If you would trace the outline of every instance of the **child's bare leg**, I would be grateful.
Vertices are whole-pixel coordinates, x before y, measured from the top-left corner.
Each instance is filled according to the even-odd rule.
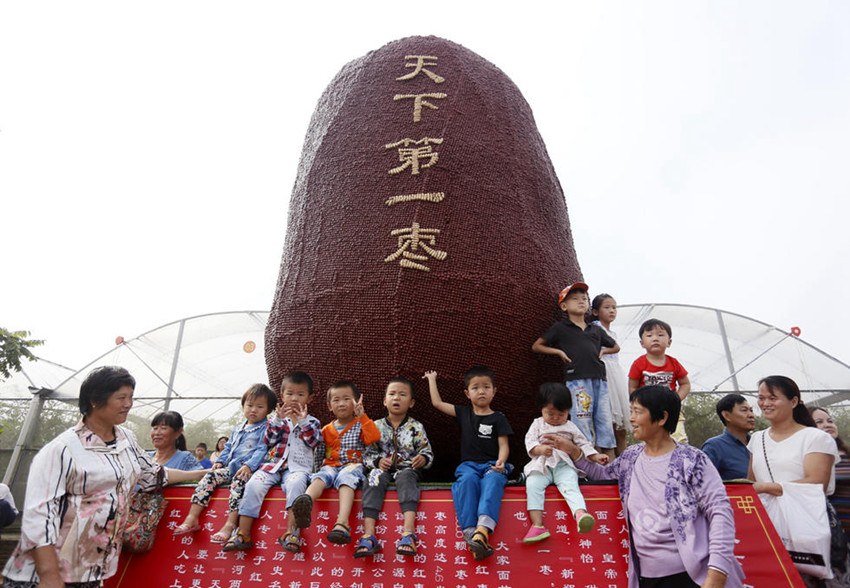
[[[294,533],[298,531],[298,528],[295,523],[295,518],[292,511],[291,507],[287,509],[287,533]]]
[[[532,525],[538,527],[543,527],[543,510],[529,510],[529,515]]]
[[[404,519],[403,526],[403,531],[412,533],[415,532],[416,511],[405,511],[403,514]]]
[[[364,517],[364,529],[363,536],[374,536],[375,534],[376,523],[376,519],[369,517]]]
[[[318,477],[311,482],[306,491],[306,494],[310,496],[314,501],[318,499],[325,490],[326,486],[323,480]]]
[[[238,515],[238,528],[241,534],[249,538],[251,531],[255,518],[243,515]],[[228,525],[226,523],[225,527]]]
[[[348,523],[353,505],[355,492],[354,488],[345,485],[339,486],[339,512],[337,520],[338,524],[340,522],[348,526]]]
[[[182,525],[188,528],[191,528],[197,525],[201,514],[204,508],[205,507],[199,504],[192,503],[189,512],[183,522]]]
[[[228,537],[232,534],[234,529],[238,523],[239,519],[238,511],[229,511],[227,520],[220,530],[217,532],[220,534]]]
[[[627,434],[626,430],[618,427],[615,427],[616,450],[616,454],[619,455],[623,453],[627,446],[626,442]]]

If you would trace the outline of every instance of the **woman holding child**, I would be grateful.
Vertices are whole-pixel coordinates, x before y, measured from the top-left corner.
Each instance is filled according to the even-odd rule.
[[[743,572],[733,553],[735,534],[733,512],[719,474],[705,455],[696,448],[675,442],[671,436],[677,425],[681,402],[677,394],[665,386],[646,386],[636,390],[631,396],[630,422],[636,439],[642,443],[631,446],[612,464],[604,466],[585,459],[580,449],[565,437],[551,437],[552,446],[567,452],[578,467],[595,480],[617,479],[630,538],[629,565],[629,588],[730,587],[742,586]]]
[[[42,448],[34,458],[29,472],[20,541],[3,571],[5,588],[59,588],[72,585],[76,588],[95,588],[116,572],[132,489],[138,483],[142,490],[152,490],[162,469],[167,483],[177,483],[200,478],[204,471],[189,472],[164,468],[152,460],[139,446],[133,434],[121,426],[133,405],[134,379],[124,368],[107,366],[92,370],[80,387],[79,407],[83,417],[76,425],[62,433]]]

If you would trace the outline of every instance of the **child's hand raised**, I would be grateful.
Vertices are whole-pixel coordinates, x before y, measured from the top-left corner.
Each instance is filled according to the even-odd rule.
[[[276,417],[280,419],[284,419],[287,415],[288,410],[286,406],[282,400],[277,405],[275,411]]]
[[[359,418],[359,417],[363,416],[364,412],[363,402],[363,398],[362,396],[357,402],[354,407],[354,414],[355,418]]]
[[[428,370],[430,371],[426,371],[422,378],[431,381],[435,381],[437,377],[437,372],[433,370]]]
[[[303,421],[308,415],[308,408],[306,404],[303,405],[299,404],[297,406],[297,410],[293,410],[293,413],[296,418],[296,422]]]

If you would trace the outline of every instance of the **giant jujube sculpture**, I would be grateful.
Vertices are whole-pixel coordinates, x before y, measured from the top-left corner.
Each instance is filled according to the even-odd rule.
[[[540,382],[562,380],[562,368],[554,357],[533,355],[530,344],[558,317],[557,292],[581,276],[574,250],[564,196],[529,107],[512,81],[494,65],[458,44],[434,37],[409,37],[388,44],[345,65],[321,96],[308,130],[289,209],[287,233],[275,297],[266,332],[266,360],[271,385],[277,390],[286,372],[303,368],[315,379],[317,395],[310,410],[324,423],[332,419],[325,402],[325,391],[336,379],[351,378],[363,391],[366,411],[375,419],[384,415],[383,389],[390,378],[403,375],[416,383],[414,417],[424,422],[438,456],[430,479],[448,479],[459,458],[457,430],[452,420],[431,408],[423,372],[435,369],[444,401],[465,404],[463,373],[473,365],[487,365],[495,371],[498,392],[492,406],[506,414],[514,429],[511,460],[517,465],[525,462],[523,439],[530,421],[539,414],[534,401]]]

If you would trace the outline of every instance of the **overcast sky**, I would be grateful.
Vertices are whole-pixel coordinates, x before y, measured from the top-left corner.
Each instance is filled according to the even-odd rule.
[[[28,331],[47,342],[38,355],[70,367],[80,367],[112,347],[116,336],[133,337],[167,322],[207,312],[270,309],[285,235],[287,207],[309,118],[323,89],[346,62],[404,36],[434,34],[462,44],[497,65],[515,82],[531,106],[566,196],[579,262],[593,292],[608,291],[621,303],[666,302],[705,305],[744,314],[787,330],[798,325],[805,340],[850,363],[845,331],[850,321],[850,289],[846,258],[850,252],[850,3],[814,1],[682,2],[313,2],[249,2],[109,2],[0,2],[0,210],[3,266],[0,281],[0,327]]]

